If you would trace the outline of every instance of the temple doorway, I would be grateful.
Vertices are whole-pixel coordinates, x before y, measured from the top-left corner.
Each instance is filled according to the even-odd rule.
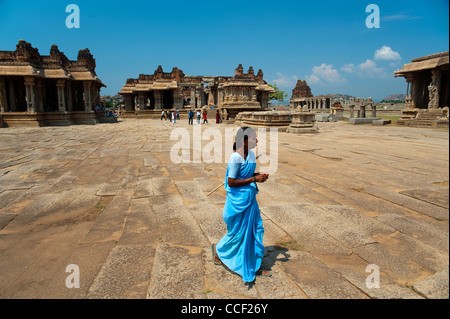
[[[44,105],[44,111],[49,112],[54,112],[58,111],[58,99],[56,81],[54,80],[45,80],[45,85],[44,83],[45,88]]]
[[[163,105],[165,109],[172,109],[174,105],[174,103],[173,92],[170,90],[164,90],[163,93]]]

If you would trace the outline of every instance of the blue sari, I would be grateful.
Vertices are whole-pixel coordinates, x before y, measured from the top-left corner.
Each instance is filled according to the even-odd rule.
[[[227,193],[226,201],[223,212],[223,217],[227,227],[227,233],[219,242],[216,247],[217,254],[222,262],[231,270],[240,275],[245,282],[254,282],[256,273],[260,267],[264,252],[263,239],[264,230],[259,207],[256,200],[256,195],[258,191],[255,183],[239,187],[229,187],[228,182],[228,177],[239,179],[246,179],[252,177],[256,168],[256,160],[253,152],[249,150],[246,161],[236,152],[230,157],[225,178],[225,189]]]

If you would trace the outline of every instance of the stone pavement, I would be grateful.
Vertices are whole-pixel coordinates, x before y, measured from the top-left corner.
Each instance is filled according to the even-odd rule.
[[[226,163],[172,163],[169,152],[176,141],[169,140],[173,127],[193,128],[181,120],[175,125],[159,120],[126,120],[118,123],[84,126],[0,129],[0,298],[331,298],[448,298],[449,236],[449,130],[367,125],[356,126],[341,122],[319,124],[320,134],[302,135],[279,133],[278,171],[264,184],[259,184],[260,192],[257,196],[265,227],[264,241],[266,252],[263,263],[273,274],[272,278],[258,277],[253,285],[245,287],[241,278],[212,263],[210,245],[217,242],[226,232],[222,211],[226,196],[223,186],[209,194],[224,181]],[[65,268],[73,263],[79,267],[80,288],[66,288],[66,279],[73,274]],[[229,125],[208,124],[201,128],[218,127],[223,132]],[[379,288],[373,287],[377,268],[379,272]]]

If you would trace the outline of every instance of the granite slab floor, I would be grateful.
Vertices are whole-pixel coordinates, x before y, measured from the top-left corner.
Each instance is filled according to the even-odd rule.
[[[258,170],[273,170],[269,180],[259,186],[258,200],[265,229],[263,267],[272,271],[272,277],[257,277],[253,285],[245,285],[240,277],[212,262],[210,245],[219,241],[227,231],[222,216],[226,195],[223,185],[233,124],[187,125],[187,120],[180,120],[174,125],[167,121],[147,119],[125,119],[117,123],[60,127],[20,128],[0,128],[0,298],[42,298],[233,299],[237,298],[292,299],[449,298],[449,130],[392,126],[352,125],[346,122],[319,123],[319,133],[302,135],[279,132],[274,145],[268,132],[259,131]]]

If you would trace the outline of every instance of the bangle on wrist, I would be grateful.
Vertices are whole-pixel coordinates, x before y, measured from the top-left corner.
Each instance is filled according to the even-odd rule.
[[[256,182],[256,177],[254,176],[253,176],[255,184]]]

